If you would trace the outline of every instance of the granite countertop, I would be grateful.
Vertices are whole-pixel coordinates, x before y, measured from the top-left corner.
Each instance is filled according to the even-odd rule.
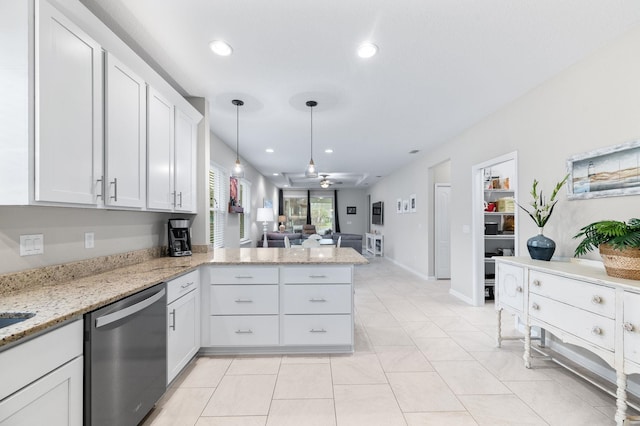
[[[369,262],[352,248],[321,247],[308,249],[258,248],[216,249],[207,253],[199,253],[186,257],[159,257],[132,265],[89,276],[51,284],[45,281],[35,282],[27,288],[3,293],[0,291],[0,312],[31,312],[37,315],[22,322],[0,329],[0,347],[35,334],[69,320],[81,318],[83,314],[92,311],[149,287],[174,278],[191,271],[202,265],[241,265],[252,264],[256,265],[352,264],[364,264]]]

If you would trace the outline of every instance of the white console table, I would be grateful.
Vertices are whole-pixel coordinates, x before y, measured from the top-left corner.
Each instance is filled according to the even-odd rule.
[[[366,251],[376,256],[383,256],[384,252],[383,236],[380,234],[366,233]]]
[[[599,357],[615,370],[617,407],[615,419],[617,425],[622,426],[626,418],[627,400],[627,374],[640,374],[640,281],[621,279],[607,276],[603,268],[578,262],[538,261],[523,257],[496,258],[496,274],[495,305],[498,315],[497,342],[498,348],[504,338],[501,332],[501,313],[503,309],[518,315],[525,324],[524,364],[526,368],[531,368],[531,327],[538,327],[551,333],[560,340],[586,349]]]

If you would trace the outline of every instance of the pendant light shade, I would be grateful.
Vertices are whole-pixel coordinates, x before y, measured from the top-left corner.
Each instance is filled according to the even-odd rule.
[[[305,103],[310,109],[311,116],[310,137],[310,161],[305,171],[305,176],[308,178],[318,178],[318,173],[313,160],[313,107],[317,106],[317,102],[312,100]]]
[[[235,99],[237,100],[232,100],[232,104],[236,106],[237,137],[236,138],[236,161],[234,166],[232,170],[232,177],[237,178],[244,178],[244,169],[239,159],[239,107],[244,105],[244,101]]]

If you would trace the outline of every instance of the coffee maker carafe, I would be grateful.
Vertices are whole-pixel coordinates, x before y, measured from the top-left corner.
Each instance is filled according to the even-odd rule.
[[[192,256],[190,236],[189,219],[170,219],[168,222],[168,245],[169,255],[173,257],[188,256]]]

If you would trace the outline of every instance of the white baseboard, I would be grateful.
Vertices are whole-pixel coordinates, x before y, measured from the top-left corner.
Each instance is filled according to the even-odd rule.
[[[449,293],[449,294],[465,302],[470,305],[474,306],[473,299],[455,290],[451,289],[450,288]]]
[[[395,259],[388,257],[385,256],[385,258],[397,266],[409,272],[410,272],[424,280],[429,280],[429,276],[420,273],[409,267],[403,264],[396,261]]]

